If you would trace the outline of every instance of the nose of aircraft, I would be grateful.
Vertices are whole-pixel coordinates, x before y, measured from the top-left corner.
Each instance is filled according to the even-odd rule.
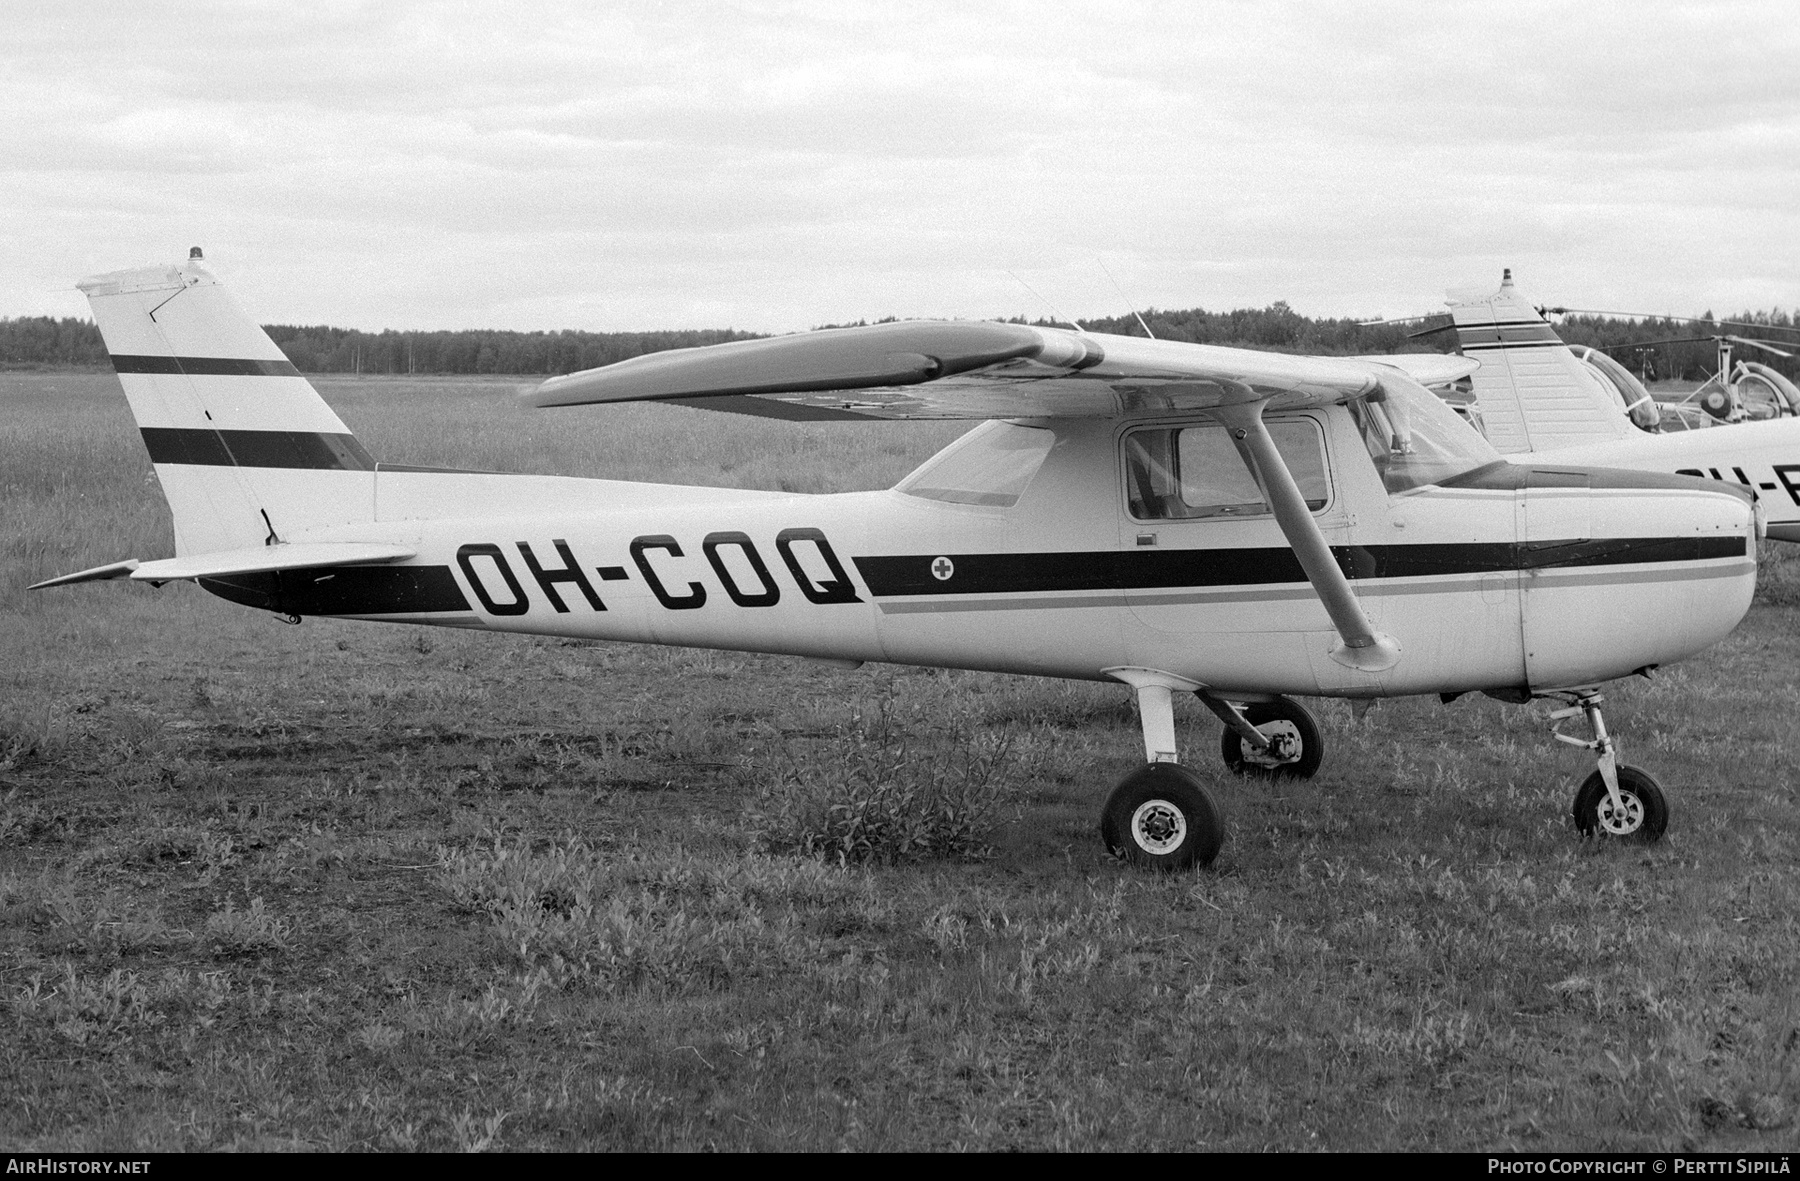
[[[1522,551],[1523,624],[1529,682],[1538,689],[1597,682],[1688,657],[1730,634],[1747,612],[1754,592],[1757,564],[1758,517],[1752,494],[1739,486],[1672,475],[1594,468],[1532,473],[1556,477],[1561,487],[1541,487],[1534,477],[1528,490]],[[1585,530],[1572,517],[1578,505],[1585,509]],[[1585,483],[1585,497],[1569,485]]]

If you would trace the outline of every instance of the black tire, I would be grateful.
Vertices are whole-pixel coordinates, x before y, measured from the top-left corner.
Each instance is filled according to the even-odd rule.
[[[1602,774],[1597,769],[1582,784],[1576,794],[1573,806],[1573,816],[1576,827],[1582,836],[1640,844],[1653,844],[1662,837],[1668,823],[1668,808],[1662,789],[1649,774],[1635,767],[1623,766],[1616,769],[1620,793],[1626,805],[1626,816],[1613,818],[1610,798]]]
[[[1192,772],[1175,763],[1152,763],[1133,771],[1112,790],[1103,808],[1100,829],[1108,851],[1135,866],[1166,871],[1208,866],[1216,858],[1224,839],[1224,817],[1212,795]]]
[[[1270,723],[1278,723],[1287,741],[1297,748],[1281,761],[1273,763],[1257,753],[1233,728],[1226,727],[1221,737],[1221,753],[1226,766],[1232,771],[1241,775],[1271,778],[1310,778],[1319,770],[1324,752],[1323,741],[1316,721],[1308,710],[1290,698],[1278,697],[1271,702],[1248,704],[1242,711],[1248,721],[1267,734]]]

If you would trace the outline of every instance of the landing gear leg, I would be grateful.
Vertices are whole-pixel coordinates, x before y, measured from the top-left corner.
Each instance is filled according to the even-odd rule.
[[[1196,695],[1227,725],[1221,739],[1221,755],[1227,767],[1237,774],[1275,778],[1310,778],[1318,771],[1323,758],[1323,741],[1316,721],[1305,707],[1287,697],[1276,697],[1269,701],[1240,706],[1202,689]]]
[[[1594,737],[1588,740],[1563,733],[1553,724],[1552,735],[1560,741],[1596,752],[1597,769],[1582,783],[1575,796],[1572,812],[1575,824],[1582,837],[1599,837],[1648,844],[1660,840],[1668,821],[1668,806],[1659,785],[1648,773],[1636,767],[1618,765],[1614,741],[1607,732],[1600,707],[1604,697],[1591,689],[1560,695],[1571,704],[1550,714],[1554,722],[1584,714]]]
[[[1100,832],[1108,851],[1134,865],[1163,871],[1210,865],[1224,841],[1224,821],[1218,805],[1200,779],[1177,762],[1171,685],[1146,678],[1134,678],[1145,743],[1147,763],[1124,778],[1111,792],[1102,810]]]

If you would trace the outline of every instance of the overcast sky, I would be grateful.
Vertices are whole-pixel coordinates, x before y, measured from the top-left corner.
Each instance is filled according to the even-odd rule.
[[[1140,306],[1228,308],[1286,301],[1308,315],[1399,315],[1439,306],[1445,287],[1494,282],[1508,265],[1528,297],[1572,306],[1698,312],[1800,306],[1800,11],[1791,3],[1122,3],[412,3],[7,2],[0,42],[0,315],[86,313],[71,284],[84,274],[182,258],[193,243],[261,320],[365,328],[737,328],[779,332],[862,317],[1043,315],[1046,302],[1076,318]]]

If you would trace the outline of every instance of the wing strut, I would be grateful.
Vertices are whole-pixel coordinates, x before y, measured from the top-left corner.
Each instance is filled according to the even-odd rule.
[[[1374,630],[1317,525],[1293,477],[1262,420],[1266,397],[1213,407],[1210,413],[1227,427],[1247,452],[1245,465],[1267,494],[1273,514],[1292,550],[1330,616],[1342,642],[1329,652],[1336,663],[1367,672],[1379,672],[1393,667],[1400,659],[1400,647],[1393,638]]]

